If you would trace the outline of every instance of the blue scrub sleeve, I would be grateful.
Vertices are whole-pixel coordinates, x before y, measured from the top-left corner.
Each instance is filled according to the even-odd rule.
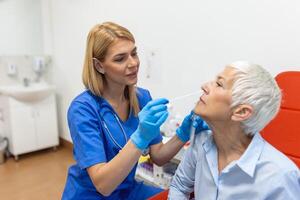
[[[137,93],[137,98],[138,96],[140,111],[149,101],[153,100],[152,99],[151,95],[149,91],[141,88],[138,88]],[[150,142],[149,146],[160,143],[162,140],[162,135],[159,135]]]
[[[74,147],[74,156],[80,168],[84,169],[98,163],[107,162],[107,160],[104,148],[102,127],[100,127],[99,119],[97,109],[87,102],[79,102],[73,101],[68,111],[68,123]]]

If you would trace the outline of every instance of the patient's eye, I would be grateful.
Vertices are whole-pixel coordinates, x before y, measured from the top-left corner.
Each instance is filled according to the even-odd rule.
[[[219,87],[223,87],[222,83],[218,81],[216,81],[216,86]]]

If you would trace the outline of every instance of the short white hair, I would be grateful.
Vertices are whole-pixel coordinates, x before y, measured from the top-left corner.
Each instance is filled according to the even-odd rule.
[[[277,83],[270,73],[263,68],[259,65],[250,63],[246,61],[237,61],[227,66],[235,68],[236,72],[232,89],[232,102],[231,107],[233,108],[239,105],[246,104],[252,106],[253,112],[249,119],[242,122],[242,127],[247,135],[253,135],[260,131],[275,117],[279,110],[281,102],[281,91]]]

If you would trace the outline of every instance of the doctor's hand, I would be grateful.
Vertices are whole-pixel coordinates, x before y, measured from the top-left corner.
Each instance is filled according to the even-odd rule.
[[[196,116],[192,110],[191,113],[185,117],[181,125],[181,126],[176,129],[176,133],[178,137],[181,141],[185,143],[186,142],[190,139],[191,131],[191,127],[192,125],[195,129],[195,134],[199,133],[204,130],[209,130],[209,126],[207,124],[200,116],[197,115]],[[193,115],[195,115],[194,120],[193,119]]]
[[[149,147],[148,146],[151,141],[160,134],[160,126],[164,123],[168,116],[168,112],[166,104],[168,103],[168,99],[161,98],[159,99],[153,100],[147,103],[138,115],[139,119],[139,124],[137,130],[130,136],[131,140],[139,150],[144,150]]]

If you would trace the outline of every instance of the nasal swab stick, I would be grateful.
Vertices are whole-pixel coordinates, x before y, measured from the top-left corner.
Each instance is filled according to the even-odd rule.
[[[175,102],[179,100],[181,100],[194,95],[200,94],[202,91],[200,90],[195,92],[194,92],[180,96],[170,99],[168,104],[166,105],[169,107],[171,107],[173,102]]]
[[[169,100],[169,102],[173,102],[178,100],[186,98],[190,96],[197,95],[195,94],[200,94],[201,92],[202,91],[197,91],[195,92],[194,92],[184,95],[173,98]]]

